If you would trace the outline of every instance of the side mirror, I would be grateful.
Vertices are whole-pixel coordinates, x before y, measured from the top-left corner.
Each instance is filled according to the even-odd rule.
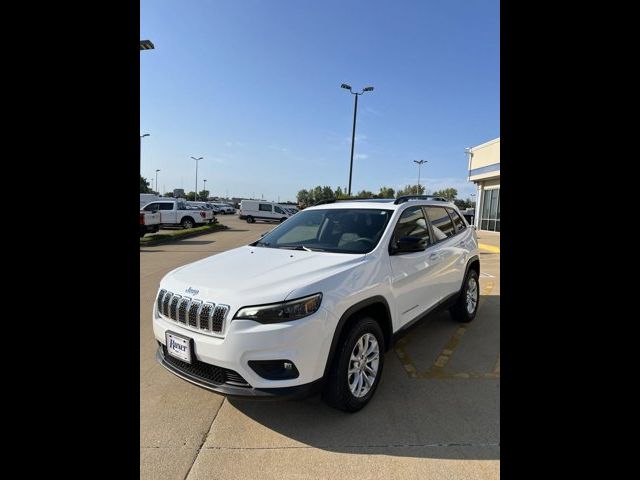
[[[425,250],[426,246],[425,244],[425,240],[420,237],[415,237],[409,236],[407,237],[402,237],[398,239],[395,245],[391,250],[391,254],[407,253],[412,252],[417,252]]]

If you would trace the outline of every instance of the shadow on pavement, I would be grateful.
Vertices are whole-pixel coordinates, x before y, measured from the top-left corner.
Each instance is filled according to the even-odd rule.
[[[301,401],[261,402],[228,398],[229,403],[237,411],[232,413],[235,422],[244,423],[254,432],[257,422],[259,442],[281,443],[312,447],[334,452],[372,454],[429,458],[499,460],[499,376],[495,378],[410,378],[395,351],[391,350],[386,354],[383,376],[375,396],[363,410],[350,414],[333,409],[324,404],[319,395]],[[481,372],[489,370],[499,352],[499,295],[485,298],[476,320],[468,328],[450,359],[454,374],[456,366]],[[461,325],[453,321],[446,311],[428,318],[409,333],[412,353],[417,371],[426,372]]]

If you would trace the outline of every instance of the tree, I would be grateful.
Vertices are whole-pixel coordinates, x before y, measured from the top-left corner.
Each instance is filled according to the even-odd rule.
[[[195,201],[195,192],[191,191],[185,195],[186,200],[189,201]]]
[[[167,192],[163,195],[166,197],[173,198],[174,196],[173,192]]]
[[[303,189],[298,192],[297,196],[297,200],[298,204],[302,206],[303,208],[309,206],[310,202],[310,196],[309,191],[305,190],[307,189]]]
[[[198,199],[202,201],[206,201],[208,199],[209,195],[210,192],[207,190],[203,190],[198,193]]]
[[[365,190],[361,190],[356,196],[358,198],[373,198],[375,197],[375,193],[374,195],[373,192]]]
[[[421,195],[425,194],[426,188],[422,185],[406,185],[405,188],[401,189],[396,193],[396,197],[398,197],[408,195]]]
[[[146,178],[142,177],[142,175],[140,175],[140,193],[153,193],[149,186],[149,183]]]
[[[335,191],[334,194],[335,194],[335,198],[339,199],[345,197],[346,197],[346,193],[344,193],[340,186],[338,186]]]
[[[389,188],[385,186],[384,186],[380,188],[380,191],[378,196],[381,198],[394,198],[395,192],[393,188]]]
[[[448,200],[452,200],[456,198],[458,191],[454,188],[446,188],[448,189],[444,189],[434,192],[433,195],[436,196],[440,196],[445,198]]]

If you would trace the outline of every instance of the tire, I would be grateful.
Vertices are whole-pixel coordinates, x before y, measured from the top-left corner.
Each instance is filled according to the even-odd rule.
[[[458,300],[454,306],[450,308],[450,313],[454,320],[463,323],[468,323],[474,320],[478,309],[479,299],[479,284],[478,275],[475,270],[469,269],[463,284]]]
[[[248,216],[246,220],[248,224],[249,223],[255,223],[255,219],[251,216]]]
[[[190,217],[184,217],[181,222],[182,227],[185,229],[189,229],[194,227],[196,225],[195,224],[194,220]]]
[[[374,395],[382,375],[384,360],[384,336],[379,324],[373,319],[369,317],[362,317],[343,335],[331,365],[323,392],[323,398],[327,404],[335,408],[349,412],[355,412],[363,408],[371,399]],[[348,368],[358,368],[358,364],[351,361],[352,353],[359,354],[359,344],[362,339],[370,341],[371,337],[375,338],[378,352],[377,367],[373,381],[366,391],[362,391],[362,396],[356,396],[352,390],[350,383],[355,386],[356,393],[358,393],[357,374],[348,375]],[[366,362],[369,367],[374,366],[374,363]]]

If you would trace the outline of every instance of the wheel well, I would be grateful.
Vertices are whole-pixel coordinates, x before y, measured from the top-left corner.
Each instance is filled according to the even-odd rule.
[[[195,221],[192,217],[188,216],[186,216],[181,219],[181,223],[185,221],[186,220],[191,220],[192,223],[195,223]]]
[[[480,264],[479,259],[475,259],[471,261],[468,267],[468,270],[474,270],[477,274],[479,277],[480,273]]]
[[[386,305],[381,302],[376,302],[350,313],[340,332],[340,338],[347,334],[353,324],[359,319],[365,316],[371,317],[373,319],[380,325],[384,336],[385,350],[389,350],[392,338],[392,326],[389,311]]]

